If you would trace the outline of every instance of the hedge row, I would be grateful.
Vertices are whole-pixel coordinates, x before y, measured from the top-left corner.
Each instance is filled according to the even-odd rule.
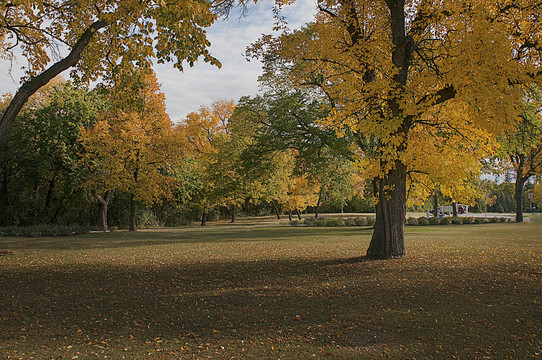
[[[512,221],[508,218],[500,217],[492,217],[488,218],[478,217],[445,217],[440,219],[435,217],[427,218],[425,217],[413,218],[412,217],[407,219],[406,224],[409,225],[448,225],[452,224],[456,225],[467,224],[474,224],[497,223],[502,223]]]
[[[64,236],[78,235],[90,232],[90,227],[80,226],[49,225],[45,224],[43,225],[36,225],[24,227],[19,227],[13,226],[0,228],[0,236],[25,237],[38,237],[47,236],[51,237]]]
[[[316,227],[314,226],[323,227],[330,227],[353,226],[373,226],[375,222],[375,218],[370,216],[360,216],[353,218],[327,218],[323,217],[317,218],[307,218],[303,220],[296,220],[289,222],[293,226],[305,226]]]
[[[454,224],[458,225],[465,224],[477,224],[510,222],[512,219],[501,217],[492,217],[488,218],[476,217],[445,217],[441,219],[433,217],[431,218],[422,217],[416,218],[411,217],[406,220],[406,225],[417,225],[421,226],[428,225],[447,225]],[[293,226],[309,226],[330,227],[353,226],[373,226],[375,222],[375,217],[367,217],[345,218],[309,218],[302,220],[296,220],[289,222]]]

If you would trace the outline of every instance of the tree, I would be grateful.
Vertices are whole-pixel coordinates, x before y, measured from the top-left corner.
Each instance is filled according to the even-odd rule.
[[[114,86],[109,92],[110,109],[104,113],[103,117],[90,129],[82,131],[81,138],[85,151],[84,155],[86,163],[91,167],[91,178],[87,181],[87,186],[96,188],[98,199],[102,205],[107,205],[107,192],[115,190],[129,193],[131,197],[130,210],[130,231],[136,231],[136,200],[149,205],[172,197],[172,192],[178,185],[174,172],[175,168],[180,162],[180,153],[182,149],[172,123],[165,111],[164,95],[159,92],[159,87],[153,72],[134,70],[119,75]],[[100,199],[102,193],[106,193],[105,198]],[[102,212],[102,222],[105,217]]]
[[[201,226],[205,226],[207,222],[207,215],[210,210],[222,205],[230,205],[237,202],[237,196],[232,196],[230,185],[235,185],[235,181],[228,180],[228,176],[234,176],[226,164],[235,161],[235,149],[230,148],[234,153],[227,154],[219,152],[219,147],[223,147],[226,152],[228,151],[227,143],[230,137],[228,127],[228,121],[232,115],[235,108],[234,102],[229,100],[221,100],[213,103],[211,107],[201,106],[198,111],[189,113],[186,118],[177,128],[178,135],[187,143],[187,147],[195,160],[195,164],[200,175],[200,183],[196,200],[202,208]]]
[[[292,221],[292,210],[296,211],[299,219],[301,219],[301,211],[305,210],[307,207],[316,205],[319,197],[320,188],[319,184],[309,180],[306,176],[292,176],[288,184],[288,188],[286,196],[281,201],[282,205],[289,211],[289,220]]]
[[[133,0],[92,0],[82,3],[70,0],[36,1],[0,1],[0,58],[12,60],[18,52],[27,60],[26,73],[21,86],[7,107],[0,121],[0,142],[4,138],[15,118],[30,96],[63,71],[73,67],[72,75],[80,81],[94,80],[103,75],[111,74],[115,67],[128,65],[149,66],[153,58],[157,58],[159,63],[172,61],[175,67],[182,70],[185,60],[191,67],[201,55],[204,61],[220,66],[220,62],[211,56],[207,49],[209,45],[204,29],[212,24],[219,14],[226,14],[235,2],[216,0],[200,1],[192,0],[168,2],[160,0],[144,2]],[[65,50],[69,52],[64,58],[59,54]]]
[[[367,254],[368,258],[381,259],[399,258],[405,255],[404,230],[408,184],[420,174],[431,177],[442,170],[441,161],[430,153],[444,155],[449,149],[463,158],[474,153],[483,154],[488,150],[491,137],[509,126],[503,119],[512,119],[517,112],[515,106],[521,95],[521,84],[540,81],[542,72],[538,69],[540,28],[533,24],[540,13],[542,5],[534,1],[505,2],[473,1],[336,0],[332,1],[318,1],[319,12],[316,21],[297,31],[286,31],[276,39],[267,35],[249,49],[249,55],[259,56],[265,61],[264,70],[268,73],[279,72],[283,75],[270,78],[290,82],[297,86],[312,86],[327,98],[331,107],[330,114],[323,123],[340,134],[350,134],[366,177],[371,178],[377,203],[375,228]],[[447,183],[467,181],[467,174],[455,170],[454,178],[448,178]],[[461,144],[453,144],[454,139],[462,139]]]
[[[536,175],[542,174],[542,118],[540,114],[542,103],[542,96],[538,90],[532,88],[526,92],[522,107],[522,111],[517,122],[512,130],[507,132],[503,137],[501,142],[502,146],[501,153],[506,167],[511,165],[515,174],[515,190],[514,195],[516,203],[515,211],[517,223],[523,222],[524,200],[523,192],[525,184],[530,178]]]
[[[30,100],[28,106],[20,114],[17,122],[0,146],[0,176],[2,187],[0,199],[0,224],[27,225],[42,223],[75,223],[86,225],[90,216],[90,205],[87,192],[80,187],[85,177],[85,171],[78,162],[81,150],[81,146],[78,140],[81,127],[89,127],[95,123],[100,112],[104,107],[103,102],[97,94],[86,89],[77,87],[63,80],[58,79],[39,90]]]
[[[335,197],[344,205],[344,201],[353,195],[354,180],[352,178],[356,170],[352,167],[351,153],[347,146],[348,142],[346,138],[338,136],[333,130],[325,128],[318,122],[329,114],[329,107],[317,97],[307,92],[297,91],[287,91],[283,89],[279,92],[269,92],[263,97],[257,97],[253,99],[243,99],[260,114],[253,120],[259,123],[254,133],[254,140],[247,148],[248,158],[255,162],[268,154],[279,152],[287,152],[295,159],[294,175],[302,178],[307,177],[311,182],[319,184],[320,192],[316,205],[315,217],[318,217],[318,209],[324,198]]]

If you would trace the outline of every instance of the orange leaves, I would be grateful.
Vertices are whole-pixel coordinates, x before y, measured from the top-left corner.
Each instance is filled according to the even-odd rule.
[[[189,148],[196,153],[207,154],[217,152],[212,143],[222,134],[227,134],[227,122],[232,115],[235,108],[235,103],[231,100],[221,100],[213,103],[211,108],[202,106],[198,111],[189,113],[183,123],[179,125],[177,129],[188,142]]]
[[[517,114],[521,88],[515,85],[531,81],[528,75],[534,60],[525,54],[520,62],[512,57],[519,52],[518,44],[529,36],[540,37],[542,28],[527,25],[524,20],[538,11],[535,3],[504,12],[493,2],[472,3],[467,12],[464,1],[429,2],[412,2],[403,9],[395,9],[387,2],[362,1],[348,2],[320,1],[320,13],[316,21],[297,31],[283,33],[279,38],[265,37],[250,50],[255,53],[274,56],[274,64],[268,64],[265,79],[272,79],[271,72],[279,72],[275,76],[276,82],[288,82],[296,86],[309,84],[323,91],[335,108],[321,124],[333,129],[342,137],[351,132],[358,135],[355,141],[364,173],[371,177],[386,176],[398,160],[408,165],[411,172],[423,173],[432,178],[464,181],[466,174],[475,173],[478,167],[475,160],[488,154],[494,145],[490,138],[510,126],[509,120]],[[394,24],[401,21],[404,29],[398,32]],[[513,27],[532,31],[511,31]],[[403,16],[392,19],[393,12]],[[513,26],[513,17],[519,21]]]
[[[151,73],[138,78],[142,82],[135,92],[125,93],[120,89],[116,89],[111,98],[113,103],[112,107],[93,128],[87,130],[83,129],[81,138],[86,150],[85,159],[93,168],[93,174],[88,183],[103,190],[117,189],[133,194],[136,199],[148,204],[159,202],[172,196],[171,189],[176,183],[174,176],[174,168],[180,161],[180,149],[173,129],[173,125],[165,111],[163,103],[163,95],[157,92],[158,87],[155,76]],[[135,110],[131,110],[132,105]]]

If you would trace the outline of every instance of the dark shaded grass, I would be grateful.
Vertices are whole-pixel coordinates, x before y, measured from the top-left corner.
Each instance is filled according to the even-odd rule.
[[[325,358],[336,359],[359,358],[465,358],[526,359],[540,357],[542,229],[531,224],[503,224],[447,228],[433,227],[410,230],[407,236],[408,258],[394,261],[366,261],[361,255],[368,245],[371,231],[357,229],[285,228],[199,230],[174,232],[97,234],[69,239],[0,239],[0,250],[7,251],[0,261],[0,357],[17,359],[78,358],[146,359],[235,358]]]

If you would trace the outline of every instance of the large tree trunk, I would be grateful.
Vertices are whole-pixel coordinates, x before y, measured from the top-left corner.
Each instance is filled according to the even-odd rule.
[[[131,197],[130,206],[130,216],[129,231],[135,231],[136,229],[136,203],[134,195],[132,193]]]
[[[31,96],[38,90],[63,71],[75,65],[79,62],[83,51],[87,46],[95,33],[108,25],[105,21],[100,20],[91,24],[88,29],[84,31],[68,55],[63,59],[57,62],[37,76],[31,78],[21,86],[6,109],[0,121],[0,143],[7,133],[16,117]]]
[[[457,204],[454,200],[454,202],[452,204],[453,217],[458,217]]]
[[[395,167],[385,177],[374,180],[375,191],[378,197],[378,202],[376,206],[376,220],[373,235],[367,253],[367,257],[371,259],[389,259],[400,258],[405,255],[404,240],[404,231],[406,208],[406,166],[397,160]]]
[[[98,194],[96,195],[99,203],[99,208],[100,224],[103,231],[106,232],[108,231],[108,221],[107,217],[108,205],[113,195],[114,191],[115,190],[108,190],[102,198],[102,196]]]
[[[515,189],[516,211],[516,223],[520,223],[523,222],[523,213],[524,209],[523,200],[523,193],[524,185],[526,181],[528,178],[522,177],[517,177],[515,183]]]

